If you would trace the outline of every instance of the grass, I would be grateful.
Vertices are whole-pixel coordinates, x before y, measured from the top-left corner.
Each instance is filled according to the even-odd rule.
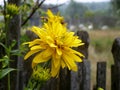
[[[114,63],[111,51],[113,42],[115,38],[120,37],[120,31],[116,30],[118,31],[114,30],[108,30],[104,31],[100,30],[93,30],[95,31],[91,31],[87,32],[89,33],[90,40],[89,53],[89,60],[91,61],[91,65],[92,75],[91,73],[92,79],[92,86],[95,85],[96,81],[96,66],[98,61],[106,61],[107,63],[107,74],[106,72],[107,76],[107,88],[105,89],[110,90],[110,81],[111,83],[110,72],[111,64],[113,64]]]

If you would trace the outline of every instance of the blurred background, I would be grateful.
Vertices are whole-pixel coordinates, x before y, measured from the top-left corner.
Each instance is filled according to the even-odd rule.
[[[89,54],[89,59],[91,63],[91,71],[92,69],[91,78],[91,89],[96,82],[96,63],[99,61],[106,61],[107,63],[107,85],[106,90],[110,90],[110,72],[111,66],[114,62],[113,61],[112,53],[111,52],[113,41],[115,38],[120,36],[120,1],[118,0],[46,0],[40,8],[40,9],[37,10],[27,23],[22,29],[21,34],[23,38],[21,38],[21,41],[24,42],[26,38],[27,39],[24,35],[26,30],[30,27],[34,25],[39,26],[42,24],[41,19],[40,17],[44,16],[47,9],[51,9],[54,13],[56,13],[60,12],[60,15],[64,17],[65,21],[66,22],[69,29],[70,30],[75,32],[80,30],[84,30],[88,32],[89,34],[90,39]],[[21,6],[24,2],[26,4],[22,10],[22,20],[23,22],[30,13],[30,10],[32,6],[37,0],[22,0]],[[3,22],[4,17],[2,16],[4,15],[0,15],[0,22]],[[1,8],[4,4],[3,5],[3,0],[0,0],[0,6]],[[0,23],[0,27],[2,27],[4,23]],[[26,11],[27,9],[27,13]]]
[[[107,86],[106,85],[106,90],[110,90],[111,86],[111,73],[110,68],[111,70],[111,65],[114,63],[111,51],[113,42],[115,38],[120,36],[120,11],[119,9],[120,5],[120,1],[118,0],[62,0],[56,0],[56,2],[52,3],[51,4],[51,0],[49,0],[47,1],[45,6],[47,5],[48,7],[57,6],[59,7],[53,8],[53,10],[54,12],[59,11],[61,15],[65,18],[65,22],[69,23],[68,24],[68,28],[73,31],[84,30],[88,32],[89,33],[90,41],[89,51],[89,55],[88,59],[90,60],[91,64],[91,72],[92,70],[91,77],[91,89],[96,83],[96,72],[97,62],[100,61],[106,61],[107,63],[107,78],[106,82]]]

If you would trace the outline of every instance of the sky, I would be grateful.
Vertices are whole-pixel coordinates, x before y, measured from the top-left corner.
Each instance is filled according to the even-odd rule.
[[[71,0],[46,0],[45,3],[50,4],[60,4],[69,2]],[[81,2],[98,2],[109,1],[111,0],[76,0],[74,1]],[[0,0],[0,6],[3,2],[3,0]]]
[[[66,3],[70,1],[71,0],[46,0],[45,3],[60,4],[65,3]],[[109,0],[75,0],[74,1],[86,3],[84,2],[98,2],[111,1]]]

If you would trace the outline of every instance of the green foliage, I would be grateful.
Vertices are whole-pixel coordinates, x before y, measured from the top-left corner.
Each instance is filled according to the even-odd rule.
[[[18,56],[19,50],[13,50],[14,45],[15,47],[16,42],[17,41],[13,40],[10,46],[7,47],[7,46],[2,43],[0,43],[0,45],[4,48],[6,53],[8,56],[12,55],[16,55],[17,54]]]
[[[1,42],[5,39],[6,35],[3,31],[4,30],[0,30],[0,40]]]
[[[11,72],[12,71],[16,70],[17,69],[10,68],[6,68],[1,70],[0,71],[0,79],[1,79]]]
[[[80,23],[85,24],[92,23],[94,27],[95,28],[99,28],[100,25],[108,25],[110,27],[114,27],[114,26],[116,23],[118,19],[117,18],[113,11],[112,6],[111,8],[111,3],[109,2],[101,2],[93,3],[95,2],[91,3],[82,3],[76,2],[72,0],[69,3],[64,5],[60,7],[60,10],[62,14],[66,19],[66,21],[78,27]],[[108,20],[110,21],[106,20],[108,18],[112,18],[110,19]],[[105,19],[101,19],[101,18],[105,18]],[[113,19],[115,20],[110,20]]]
[[[83,3],[83,5],[87,6],[89,9],[90,10],[94,12],[99,11],[105,11],[109,10],[110,6],[111,8],[111,3],[109,2],[95,2],[91,3]]]
[[[74,18],[72,17],[76,16],[77,13],[77,16],[82,17],[83,17],[86,12],[90,14],[92,14],[97,15],[95,14],[100,15],[99,14],[102,15],[102,17],[104,12],[104,15],[110,15],[114,12],[112,12],[113,9],[111,7],[111,3],[110,2],[106,2],[92,3],[79,3],[72,0],[70,3],[62,6],[60,8],[61,13],[66,17],[68,16]],[[96,13],[100,13],[98,14]]]
[[[114,8],[114,13],[118,15],[119,17],[120,15],[120,1],[118,0],[112,0],[111,3],[112,1],[113,10]]]
[[[84,17],[87,18],[91,18],[95,16],[95,13],[92,11],[89,10],[85,12]]]
[[[26,48],[22,45],[21,44],[20,49],[15,49],[15,48],[17,45],[17,41],[13,40],[12,43],[10,40],[11,44],[9,44],[7,36],[9,33],[9,26],[11,26],[11,21],[15,18],[13,18],[14,16],[19,14],[19,11],[21,11],[22,18],[21,22],[22,21],[26,20],[28,16],[29,16],[33,9],[31,8],[36,8],[36,7],[38,3],[34,3],[34,0],[21,0],[21,3],[19,3],[20,7],[17,6],[18,4],[17,2],[17,5],[16,4],[12,4],[13,2],[15,3],[18,1],[11,0],[9,1],[10,3],[9,2],[8,4],[8,0],[7,1],[5,0],[4,5],[6,6],[0,6],[0,16],[2,16],[3,16],[1,20],[1,17],[0,18],[0,23],[1,21],[0,26],[0,49],[2,53],[0,55],[0,64],[2,65],[0,69],[0,79],[4,78],[5,76],[9,76],[7,77],[8,79],[7,83],[8,87],[8,90],[12,89],[10,87],[11,83],[10,85],[11,76],[10,72],[17,70],[18,69],[12,68],[10,67],[11,63],[12,62],[16,60],[13,60],[10,58],[16,55],[19,56],[23,54],[24,54],[24,53],[27,48]],[[25,42],[30,40],[29,39],[26,35],[22,35],[21,40],[21,42]],[[33,87],[35,86],[37,82],[34,83],[34,85],[32,84],[32,81],[31,83],[33,86],[32,87]],[[33,90],[32,88],[31,90]]]
[[[9,59],[7,55],[5,55],[1,60],[0,58],[0,62],[2,62],[2,68],[3,68],[7,67],[9,63]]]
[[[76,19],[84,16],[85,11],[89,10],[88,9],[87,7],[80,3],[78,3],[72,0],[69,4],[67,8],[66,9],[66,16],[69,16],[69,18]]]
[[[94,46],[96,51],[98,52],[102,52],[107,51],[110,49],[113,42],[111,39],[112,38],[106,38],[102,37],[104,38],[97,38],[93,40],[91,41],[93,42],[91,42],[93,46]]]
[[[1,79],[12,71],[16,70],[13,68],[11,68],[9,67],[10,61],[13,61],[9,58],[13,55],[20,55],[20,51],[18,50],[13,50],[12,48],[15,46],[16,42],[17,41],[13,41],[9,47],[8,47],[2,43],[0,43],[0,44],[4,49],[6,53],[5,57],[4,55],[3,58],[0,59],[0,61],[2,64],[2,68],[0,70],[0,79]]]
[[[33,0],[24,0],[24,1],[22,1],[21,6],[20,5],[21,15],[22,17],[21,17],[22,21],[26,20],[27,16],[30,14],[31,10],[34,5],[34,1]],[[28,23],[27,23],[28,24]],[[27,25],[28,26],[28,25]]]

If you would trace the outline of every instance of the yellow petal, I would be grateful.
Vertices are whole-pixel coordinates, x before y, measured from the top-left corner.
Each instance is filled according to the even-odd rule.
[[[41,29],[39,27],[33,26],[31,29],[36,35],[41,36],[40,31]]]
[[[61,56],[62,54],[62,50],[61,49],[57,47],[56,50],[57,54]]]
[[[33,63],[42,63],[48,61],[51,57],[42,58],[44,57],[42,57],[42,53],[40,53],[36,55],[33,60]]]
[[[72,52],[80,56],[81,57],[86,57],[81,53],[77,51],[73,50],[72,50]]]
[[[78,39],[74,39],[72,43],[71,42],[70,47],[76,47],[84,45],[84,43],[80,42],[82,41]]]
[[[57,67],[55,67],[53,62],[52,61],[51,72],[51,76],[54,77],[58,77],[60,69],[60,65],[59,63]]]
[[[68,47],[66,47],[65,46],[64,51],[76,54],[81,57],[83,57],[85,56],[81,53]]]
[[[28,42],[24,42],[26,43],[22,43],[22,45],[25,45],[30,43]]]
[[[44,39],[45,35],[46,37],[46,32],[41,28],[34,26],[30,29],[34,32],[34,33],[42,39]]]
[[[41,50],[32,50],[30,51],[26,54],[24,58],[25,60],[32,55],[40,51]]]
[[[50,36],[46,36],[46,41],[50,47],[57,47],[54,43],[54,41]]]
[[[65,68],[66,67],[65,63],[63,59],[61,59],[61,64],[62,68]]]
[[[39,45],[35,46],[34,46],[29,49],[31,50],[40,50],[45,49]]]
[[[40,63],[48,61],[50,59],[53,52],[51,49],[46,49],[48,50],[45,50],[35,56],[33,60],[34,63]]]
[[[32,68],[34,68],[37,64],[37,63],[32,62]]]
[[[61,57],[58,55],[57,54],[55,55],[54,53],[52,57],[52,61],[55,67],[55,68],[58,67],[61,64],[60,61],[61,61]],[[56,55],[57,55],[57,56]]]
[[[82,59],[78,56],[74,54],[71,54],[71,57],[77,62],[82,62]]]
[[[68,67],[70,71],[72,68],[73,71],[77,71],[77,66],[73,59],[72,59],[67,55],[64,53],[63,56],[64,61]]]
[[[52,12],[49,10],[48,9],[47,14],[49,17],[53,17],[54,16]]]
[[[73,53],[69,52],[65,52],[66,55],[72,59],[77,62],[82,62],[82,59],[80,57]]]
[[[73,41],[73,38],[74,32],[67,32],[64,40],[65,45],[69,45],[70,46]]]
[[[42,42],[41,41],[40,39],[36,39],[30,42],[29,43],[29,47],[36,45],[38,45]]]

